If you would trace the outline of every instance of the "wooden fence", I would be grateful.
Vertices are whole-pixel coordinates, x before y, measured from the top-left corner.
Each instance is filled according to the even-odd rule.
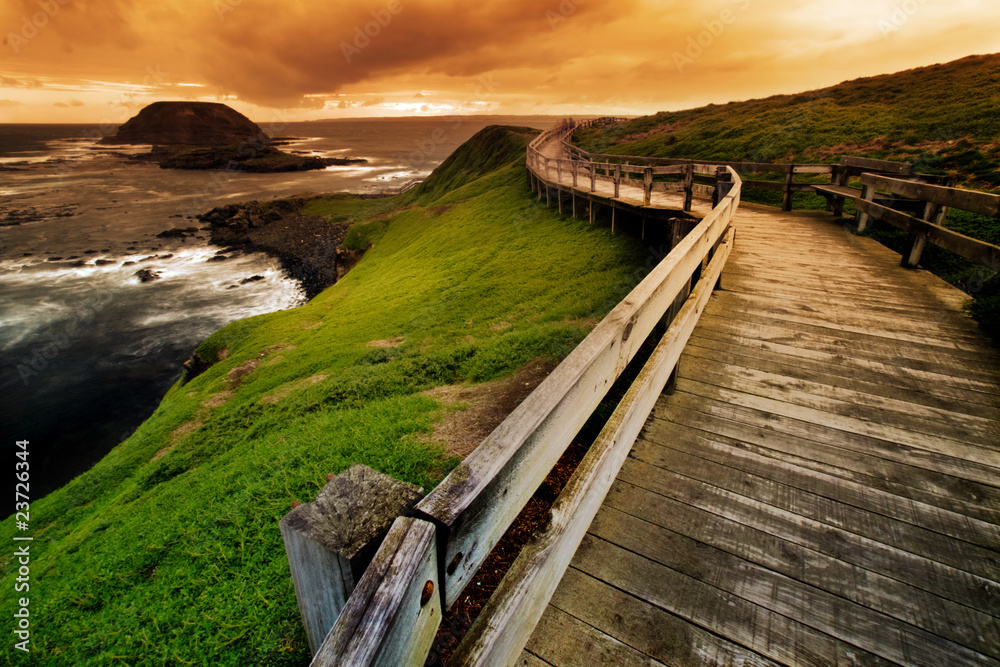
[[[955,208],[1000,219],[1000,196],[903,180],[872,174],[862,174],[862,194],[853,200],[858,212],[857,230],[861,232],[867,229],[869,218],[880,220],[910,233],[909,243],[903,253],[902,264],[907,267],[916,267],[927,242],[931,243],[996,271],[1000,271],[1000,247],[961,234],[943,227],[942,223],[949,208]],[[877,189],[924,203],[922,219],[915,217],[874,202]]]
[[[741,182],[734,169],[726,168],[727,192],[713,209],[500,425],[406,517],[399,517],[313,660],[313,665],[422,665],[428,654],[443,613],[456,599],[657,324],[677,312],[649,360],[553,506],[551,522],[521,554],[455,653],[451,665],[513,664],[536,623],[674,367],[719,277],[735,238],[731,223],[739,203]],[[537,146],[574,128],[570,125],[551,129],[529,145],[528,166],[535,178],[548,180]],[[580,166],[594,174],[597,164],[587,160]]]

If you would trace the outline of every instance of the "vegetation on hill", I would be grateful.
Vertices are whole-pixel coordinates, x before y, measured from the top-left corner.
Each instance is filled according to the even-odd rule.
[[[524,149],[534,130],[488,128],[456,152],[422,187],[395,198],[369,201],[341,195],[311,200],[305,213],[354,224],[355,242],[370,249],[354,270],[303,307],[241,320],[220,330],[198,347],[199,356],[214,363],[200,375],[174,385],[151,418],[91,470],[31,506],[31,576],[29,597],[32,623],[31,654],[5,651],[7,664],[38,665],[128,664],[305,665],[309,658],[278,526],[294,500],[311,501],[327,477],[358,461],[429,490],[456,463],[430,435],[433,426],[447,408],[424,392],[436,386],[480,382],[506,376],[536,358],[562,358],[633,285],[645,254],[638,243],[555,213],[537,204],[525,186]],[[19,562],[9,554],[0,561],[6,590],[13,591]],[[0,538],[10,543],[16,527],[10,519],[0,527]],[[9,620],[15,611],[15,595],[6,595],[1,609]]]
[[[763,162],[836,163],[842,155],[911,162],[915,172],[952,176],[958,186],[1000,194],[1000,71],[1000,54],[991,54],[886,75],[863,78],[796,95],[784,95],[640,117],[615,126],[590,128],[577,132],[573,141],[587,150],[604,153],[711,160]],[[976,297],[969,310],[984,328],[1000,342],[1000,277],[980,266],[935,247],[928,247],[921,265]],[[945,225],[959,232],[995,244],[1000,243],[1000,221],[959,211],[949,212]],[[900,252],[907,234],[877,222],[869,234]],[[743,200],[780,206],[780,193],[745,188]],[[827,202],[817,194],[799,193],[794,196],[794,208],[824,208]],[[751,178],[762,180],[785,178],[776,174],[755,174]],[[809,177],[799,177],[799,182],[810,182]]]

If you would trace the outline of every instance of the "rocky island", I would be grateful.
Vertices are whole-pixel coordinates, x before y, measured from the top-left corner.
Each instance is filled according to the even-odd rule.
[[[115,135],[102,138],[101,145],[152,145],[152,152],[136,157],[141,160],[157,162],[161,168],[186,169],[213,169],[250,172],[280,172],[322,169],[328,166],[365,163],[363,158],[330,158],[294,155],[279,150],[272,143],[272,139],[253,121],[225,104],[204,102],[167,101],[150,104],[121,126]]]

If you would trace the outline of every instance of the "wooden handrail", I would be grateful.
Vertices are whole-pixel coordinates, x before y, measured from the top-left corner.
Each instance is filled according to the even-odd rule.
[[[544,558],[544,568],[538,572],[522,563],[515,576],[555,581],[532,592],[530,600],[522,601],[532,612],[517,616],[516,640],[505,640],[502,655],[510,655],[518,641],[526,638],[548,600],[571,553],[617,472],[626,438],[644,422],[650,403],[659,393],[716,282],[731,243],[730,224],[739,203],[741,182],[734,169],[726,167],[729,191],[700,223],[605,317],[553,372],[457,467],[415,507],[413,519],[399,519],[313,661],[313,665],[354,664],[422,664],[440,617],[441,604],[450,607],[654,328],[681,297],[688,297],[642,378],[600,442],[614,450],[588,460],[558,507],[567,509],[556,539],[558,558]],[[550,170],[569,168],[559,161],[540,154],[540,144],[567,136],[576,126],[566,125],[550,129],[529,143],[526,160],[533,175],[548,182]],[[599,168],[611,171],[607,163],[574,160],[573,169],[587,167],[593,185]],[[712,256],[699,287],[689,296],[693,276]],[[717,173],[714,165],[685,167],[680,173]],[[428,599],[427,586],[440,598],[436,609]],[[643,168],[649,193],[653,168]],[[521,590],[525,584],[511,581],[505,590]],[[431,573],[426,564],[433,561],[441,568]],[[493,606],[509,608],[503,599]]]
[[[956,208],[988,216],[1000,217],[1000,196],[960,189],[918,183],[872,174],[863,174],[861,178],[863,189],[860,197],[854,197],[854,204],[859,212],[857,229],[860,233],[866,229],[869,218],[877,219],[910,233],[910,240],[903,254],[902,265],[912,268],[918,266],[924,246],[928,242],[994,270],[1000,271],[1000,247],[950,230],[940,225],[948,208]],[[895,194],[926,202],[923,219],[917,218],[874,202],[876,188]]]
[[[735,232],[730,227],[704,274],[624,397],[552,506],[548,526],[524,548],[459,645],[449,663],[456,666],[489,665],[513,665],[518,658],[562,577],[678,361],[682,351],[692,333],[727,260]]]

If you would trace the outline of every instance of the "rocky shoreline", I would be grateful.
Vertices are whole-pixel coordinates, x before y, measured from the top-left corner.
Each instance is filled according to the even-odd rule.
[[[332,166],[339,166],[368,163],[364,158],[332,158],[286,153],[270,145],[261,143],[246,143],[221,146],[189,147],[155,145],[149,153],[131,156],[130,160],[141,162],[155,162],[163,169],[236,171],[246,173],[276,173],[317,170]]]
[[[221,247],[263,252],[278,259],[287,273],[301,285],[308,300],[335,283],[360,259],[360,252],[345,249],[341,245],[350,225],[331,223],[320,217],[299,214],[308,198],[293,198],[265,202],[253,201],[219,207],[198,216],[199,220],[210,225],[210,243]]]

